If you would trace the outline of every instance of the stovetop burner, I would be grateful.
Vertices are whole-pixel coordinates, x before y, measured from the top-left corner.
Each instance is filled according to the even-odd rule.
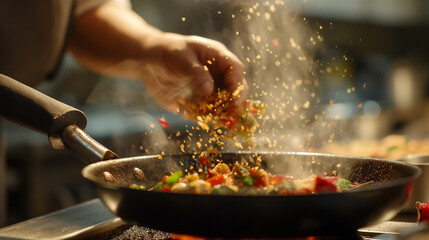
[[[0,229],[0,239],[45,239],[56,240],[75,239],[120,240],[137,239],[146,240],[222,240],[217,238],[205,238],[176,234],[171,234],[143,227],[135,226],[130,226],[125,222],[111,213],[98,198],[90,201],[65,209],[49,214],[9,226]],[[342,239],[353,240],[382,239],[393,239],[404,230],[417,227],[416,218],[416,214],[402,214],[394,219],[374,226],[359,229],[357,233],[353,233],[347,236],[337,236],[315,237],[296,238],[274,239],[277,240],[335,240]],[[254,240],[252,239],[228,239],[231,240]]]
[[[137,239],[144,240],[345,240],[343,239],[352,240],[364,240],[369,239],[357,233],[353,233],[349,235],[316,237],[316,236],[297,238],[262,238],[264,239],[242,238],[227,239],[219,238],[208,238],[204,237],[192,236],[180,234],[172,234],[143,227],[137,226],[133,226],[128,229],[122,233],[109,239],[110,240],[133,240]]]

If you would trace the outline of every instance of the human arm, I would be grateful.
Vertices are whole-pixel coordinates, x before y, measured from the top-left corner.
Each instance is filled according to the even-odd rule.
[[[129,9],[121,7],[113,3],[106,3],[79,16],[75,21],[70,40],[69,49],[79,62],[87,68],[99,73],[111,76],[141,79],[144,83],[149,93],[165,107],[170,110],[175,109],[178,99],[202,97],[211,95],[215,86],[226,89],[232,92],[241,84],[245,86],[245,90],[240,94],[244,99],[247,94],[247,84],[243,77],[243,66],[239,59],[222,44],[216,41],[195,36],[185,36],[177,34],[163,32],[149,25],[138,15]]]

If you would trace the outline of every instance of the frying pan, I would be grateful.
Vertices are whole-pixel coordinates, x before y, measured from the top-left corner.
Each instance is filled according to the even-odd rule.
[[[0,75],[0,115],[48,135],[52,146],[56,148],[66,147],[88,162],[96,162],[86,166],[82,172],[83,176],[94,184],[99,197],[114,214],[129,222],[160,230],[182,234],[216,237],[287,237],[337,235],[346,235],[362,227],[388,220],[397,214],[411,193],[413,183],[420,173],[420,169],[410,164],[371,158],[308,153],[266,152],[244,152],[222,153],[223,162],[231,163],[236,161],[245,162],[250,165],[257,164],[273,174],[288,174],[299,178],[314,174],[332,174],[360,183],[374,181],[375,183],[368,187],[346,192],[311,195],[278,196],[270,195],[200,195],[144,191],[127,188],[133,183],[151,186],[155,184],[171,172],[180,169],[188,169],[196,163],[191,154],[173,155],[165,156],[161,159],[151,155],[128,158],[110,159],[116,157],[115,154],[95,141],[83,132],[86,122],[85,115],[80,111],[53,99],[4,75]],[[146,178],[140,181],[131,174],[136,166],[144,171]],[[105,171],[114,176],[115,182],[106,182]]]

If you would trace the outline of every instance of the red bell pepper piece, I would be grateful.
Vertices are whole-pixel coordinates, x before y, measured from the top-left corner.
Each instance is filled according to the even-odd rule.
[[[165,119],[165,117],[160,117],[162,118],[157,118],[157,119],[161,125],[161,126],[165,128],[169,128],[169,125]]]
[[[258,187],[256,188],[261,187],[266,187],[267,183],[266,185],[266,182],[263,181],[262,178],[258,178],[255,182],[254,180],[253,187]]]
[[[314,191],[316,193],[322,193],[333,192],[337,192],[337,187],[333,181],[332,180],[332,179],[320,177],[321,176],[317,176],[315,180],[315,184]]]
[[[236,123],[236,119],[231,118],[229,119],[223,120],[223,124],[227,127],[228,130],[231,130],[235,124]]]
[[[157,190],[160,192],[171,192],[171,189],[169,185],[168,184],[164,184],[161,189]]]
[[[210,183],[212,187],[213,186],[218,185],[224,183],[226,179],[225,179],[223,175],[217,175],[219,176],[212,177],[205,180],[205,181]]]
[[[168,177],[169,176],[165,175],[162,180],[162,183],[165,183],[165,181]]]
[[[418,214],[417,218],[417,222],[421,223],[425,222],[425,223],[429,222],[429,203],[423,202],[416,201],[418,202],[416,202],[417,214]]]

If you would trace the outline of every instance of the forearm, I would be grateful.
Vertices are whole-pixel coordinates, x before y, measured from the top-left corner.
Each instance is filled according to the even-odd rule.
[[[87,68],[99,73],[112,76],[121,77],[138,78],[140,74],[137,65],[149,57],[145,51],[151,43],[151,39],[157,38],[163,33],[157,29],[149,25],[139,16],[129,9],[119,7],[111,3],[107,3],[78,17],[74,22],[69,45],[69,49],[78,61]],[[156,61],[156,56],[151,56],[151,61]]]

